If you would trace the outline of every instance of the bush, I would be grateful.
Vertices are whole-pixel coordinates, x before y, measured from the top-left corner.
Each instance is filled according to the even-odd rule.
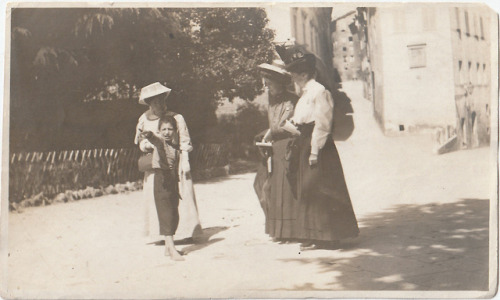
[[[78,199],[93,197],[102,192],[109,194],[118,193],[122,189],[129,189],[129,186],[123,186],[123,183],[140,181],[144,173],[138,172],[137,161],[141,154],[138,148],[133,148],[80,150],[72,151],[32,152],[13,153],[10,158],[9,171],[9,202],[14,203],[20,202],[25,199],[31,199],[36,203],[46,201],[68,191],[73,191],[71,197]],[[190,154],[190,160],[194,178],[205,178],[197,174],[205,173],[209,170],[215,170],[229,165],[229,149],[223,144],[198,144]],[[62,194],[57,201],[65,202]]]
[[[231,159],[248,159],[253,160],[258,159],[258,151],[253,142],[255,136],[259,133],[268,128],[268,124],[267,113],[260,110],[256,104],[246,102],[238,107],[235,115],[224,115],[219,118],[218,123],[208,134],[213,142],[226,144],[229,148]]]

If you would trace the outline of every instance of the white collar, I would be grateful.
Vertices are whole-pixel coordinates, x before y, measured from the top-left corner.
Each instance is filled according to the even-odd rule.
[[[303,92],[305,92],[313,86],[314,86],[316,82],[314,78],[310,79],[305,85],[303,89],[302,87]]]

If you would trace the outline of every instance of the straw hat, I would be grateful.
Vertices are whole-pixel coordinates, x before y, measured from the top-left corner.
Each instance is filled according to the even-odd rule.
[[[165,93],[165,98],[167,98],[171,91],[171,89],[163,85],[158,82],[156,82],[142,88],[140,94],[139,103],[145,105],[149,105],[147,99]]]
[[[285,69],[285,63],[281,60],[273,60],[272,64],[270,64],[264,63],[259,65],[258,67],[264,77],[281,82],[282,83],[287,84],[290,82],[291,76],[289,72]]]

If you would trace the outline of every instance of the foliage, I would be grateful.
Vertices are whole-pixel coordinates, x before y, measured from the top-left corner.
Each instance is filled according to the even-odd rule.
[[[268,121],[266,112],[261,111],[256,104],[247,102],[246,103],[238,107],[236,115],[226,115],[221,117],[218,124],[214,129],[214,131],[217,135],[217,140],[230,146],[231,155],[233,159],[253,159],[258,158],[258,151],[254,144],[254,137],[268,127]]]
[[[195,139],[204,140],[205,130],[216,124],[215,111],[218,101],[224,97],[231,99],[237,96],[246,100],[251,100],[262,91],[262,85],[255,66],[272,58],[272,41],[274,33],[266,27],[268,21],[264,10],[259,8],[38,8],[15,8],[12,12],[11,77],[11,128],[15,138],[10,144],[22,150],[26,147],[47,149],[55,146],[65,149],[75,148],[71,143],[55,142],[54,137],[63,125],[74,121],[68,119],[68,110],[79,103],[103,100],[111,100],[126,103],[136,103],[140,87],[158,80],[173,89],[169,102],[170,108],[184,115]],[[91,116],[80,114],[81,131],[85,131],[85,122],[90,123]],[[138,115],[124,121],[129,129],[137,122]],[[36,138],[41,127],[46,128],[43,138]]]

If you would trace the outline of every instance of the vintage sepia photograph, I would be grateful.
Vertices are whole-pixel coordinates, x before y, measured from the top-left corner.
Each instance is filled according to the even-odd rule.
[[[498,216],[499,14],[486,3],[442,2],[307,2],[303,3],[169,2],[17,2],[6,3],[3,94],[0,253],[0,296],[4,299],[346,298],[493,298],[498,290]]]

